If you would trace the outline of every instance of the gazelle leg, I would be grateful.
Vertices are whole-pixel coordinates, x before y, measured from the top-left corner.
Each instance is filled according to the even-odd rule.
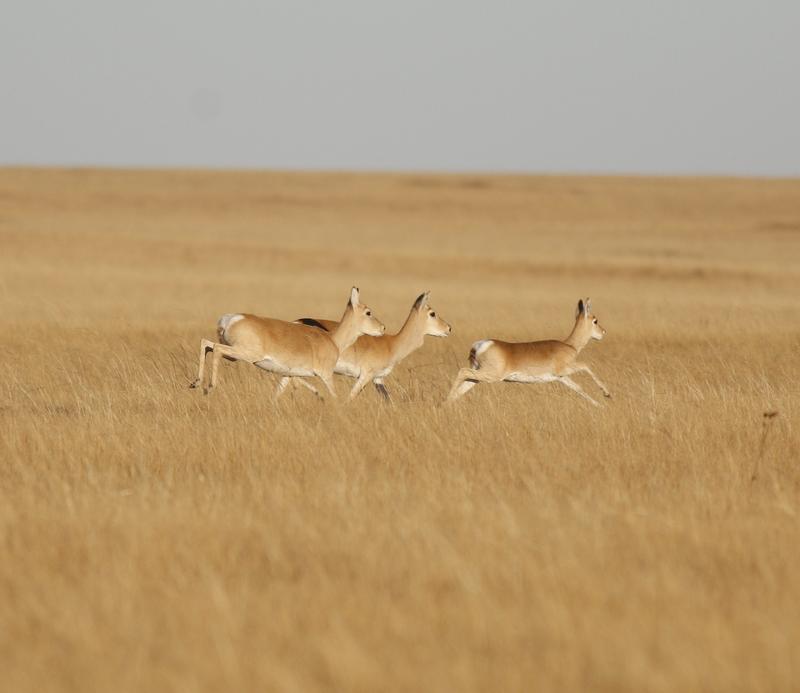
[[[605,397],[610,398],[611,395],[607,388],[592,371],[588,365],[581,363],[575,363],[571,372],[585,372],[593,379],[595,383],[602,391]]]
[[[302,386],[308,389],[317,396],[321,398],[320,394],[316,387],[306,381],[304,378],[300,377],[284,376],[280,380],[273,399],[276,403],[280,397],[289,385],[296,386]]]
[[[465,381],[467,382],[472,372],[472,369],[462,368],[459,371],[452,386],[447,398],[447,402],[452,402],[464,393],[467,390],[461,391],[461,387]]]
[[[334,381],[332,373],[317,373],[316,375],[320,378],[326,387],[330,395],[333,399],[337,398]]]
[[[287,376],[281,378],[273,396],[273,400],[276,404],[288,385],[292,379]]]
[[[200,348],[200,354],[198,368],[198,374],[197,378],[189,387],[193,389],[198,387],[203,383],[204,376],[206,357],[208,350],[213,352],[215,344],[209,340],[202,338]]]
[[[221,344],[213,344],[211,372],[210,382],[203,392],[208,395],[216,385],[219,363],[224,356],[230,360],[240,360],[252,362],[250,358],[236,352],[232,347]]]
[[[500,379],[489,373],[469,368],[462,368],[458,373],[452,387],[447,399],[448,402],[453,401],[473,387],[479,382],[495,382]]]
[[[315,395],[320,398],[322,397],[318,389],[313,385],[302,377],[298,377],[293,379],[297,383],[302,386],[308,389]]]
[[[476,385],[479,384],[474,380],[464,380],[459,386],[457,392],[457,397],[462,396]]]
[[[390,402],[391,398],[388,391],[385,386],[382,378],[376,378],[372,381],[375,387],[379,394],[383,397],[385,401]]]
[[[357,396],[371,379],[371,376],[362,372],[350,392],[349,399],[352,400]]]
[[[595,406],[600,406],[598,402],[584,392],[582,388],[570,378],[565,375],[558,377],[558,381],[562,383],[579,394],[590,402]]]
[[[319,395],[318,389],[308,381],[305,377],[297,376],[285,376],[288,381],[289,381],[288,385],[296,389],[301,386],[309,390],[318,395]]]

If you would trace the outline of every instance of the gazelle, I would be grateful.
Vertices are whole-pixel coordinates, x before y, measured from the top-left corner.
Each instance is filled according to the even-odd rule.
[[[577,373],[584,372],[590,375],[606,397],[611,397],[609,391],[586,364],[577,360],[579,353],[592,339],[601,340],[606,333],[591,312],[590,298],[578,302],[574,329],[564,341],[553,340],[519,343],[488,339],[475,342],[472,346],[469,357],[471,368],[463,368],[459,371],[447,400],[453,401],[480,382],[489,383],[503,381],[529,383],[558,381],[573,390],[596,406],[600,405],[568,376]]]
[[[389,394],[384,384],[384,378],[390,374],[395,365],[424,344],[424,336],[447,337],[452,329],[450,325],[439,317],[428,303],[429,291],[420,295],[415,301],[401,330],[395,335],[374,336],[366,335],[359,337],[353,345],[340,354],[334,373],[357,379],[350,393],[350,399],[354,399],[371,380],[380,394],[386,399],[390,399]],[[335,321],[302,318],[296,322],[331,332],[339,326]],[[299,383],[308,386],[303,380]]]
[[[346,309],[335,330],[326,332],[301,324],[247,314],[226,314],[219,319],[217,327],[218,343],[203,338],[201,344],[198,377],[190,387],[195,388],[203,383],[206,355],[212,351],[212,362],[210,382],[203,392],[207,393],[216,386],[218,366],[221,359],[246,361],[265,370],[283,375],[275,398],[283,391],[291,378],[319,377],[325,385],[332,397],[336,397],[333,381],[333,371],[340,353],[350,347],[361,334],[382,335],[386,327],[374,317],[368,307],[360,303],[358,288],[353,287]],[[318,394],[315,387],[309,386]]]

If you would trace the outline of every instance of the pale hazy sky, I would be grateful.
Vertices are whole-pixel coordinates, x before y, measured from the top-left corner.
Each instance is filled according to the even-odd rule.
[[[471,2],[467,0],[339,0],[335,2],[228,0],[8,0],[0,17],[0,164],[36,164],[491,171],[699,173],[800,175],[800,0],[568,0]]]

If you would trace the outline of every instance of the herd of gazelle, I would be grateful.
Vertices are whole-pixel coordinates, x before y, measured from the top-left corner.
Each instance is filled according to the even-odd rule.
[[[425,335],[447,337],[452,327],[437,315],[430,305],[428,291],[417,298],[401,330],[395,335],[385,335],[385,327],[360,300],[359,290],[354,287],[340,322],[306,317],[293,322],[247,314],[224,314],[217,323],[217,342],[201,340],[198,377],[189,387],[196,388],[204,383],[207,357],[211,353],[211,374],[204,391],[207,395],[216,385],[220,360],[244,361],[281,376],[275,395],[276,401],[289,384],[295,382],[306,387],[320,397],[319,390],[305,379],[315,376],[321,380],[332,398],[336,398],[333,375],[340,374],[356,380],[349,396],[353,400],[371,380],[382,397],[390,399],[383,381],[401,360],[423,345]],[[470,367],[459,370],[447,399],[452,402],[479,383],[508,382],[528,383],[556,381],[575,391],[594,405],[599,406],[570,376],[579,373],[588,373],[607,398],[612,395],[587,365],[577,358],[591,339],[601,340],[606,332],[591,311],[591,303],[589,298],[578,300],[574,327],[566,339],[516,343],[492,339],[479,340],[473,344],[469,354]]]

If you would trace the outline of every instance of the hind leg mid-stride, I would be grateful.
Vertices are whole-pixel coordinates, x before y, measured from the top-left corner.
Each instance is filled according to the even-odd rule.
[[[204,390],[204,394],[209,394],[216,385],[219,365],[220,361],[224,357],[229,360],[235,361],[240,360],[250,363],[254,361],[249,357],[236,351],[231,347],[227,345],[217,343],[213,345],[212,354],[211,374],[209,383]]]
[[[188,387],[192,389],[197,388],[202,385],[204,377],[206,357],[209,351],[213,352],[215,343],[207,339],[201,339],[200,352],[197,378]]]
[[[464,367],[458,372],[453,385],[447,398],[447,402],[451,402],[464,394],[478,383],[483,382],[487,383],[500,381],[495,375],[479,370]]]

